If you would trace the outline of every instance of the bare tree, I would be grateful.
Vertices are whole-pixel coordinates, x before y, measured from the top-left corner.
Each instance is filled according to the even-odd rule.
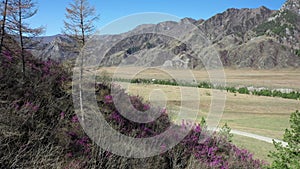
[[[0,3],[2,3],[1,8],[2,19],[1,22],[1,33],[0,48],[0,55],[2,55],[2,50],[4,42],[5,30],[6,25],[6,21],[8,9],[8,0],[3,1]]]
[[[76,47],[72,49],[76,51],[74,52],[79,52],[85,44],[88,36],[92,34],[95,30],[94,23],[98,18],[95,8],[88,3],[88,0],[73,0],[73,3],[70,4],[70,7],[67,7],[65,17],[66,15],[66,19],[64,22],[64,28],[63,33],[66,35],[76,43]],[[81,58],[80,67],[80,81],[82,81],[83,69],[83,63],[84,59],[82,55],[81,54],[80,60]],[[80,82],[79,84],[79,89],[80,101],[82,104],[82,86]],[[82,120],[84,120],[84,116],[82,116]],[[81,109],[82,111],[82,106]]]
[[[71,6],[66,8],[66,19],[64,22],[64,34],[71,38],[72,39],[77,43],[79,49],[83,47],[85,45],[87,37],[93,33],[94,33],[95,30],[94,23],[97,19],[98,21],[98,15],[96,14],[96,10],[92,5],[91,7],[88,1],[89,0],[74,0],[72,1],[74,2],[69,5]]]
[[[32,38],[42,34],[44,32],[44,28],[42,27],[35,28],[31,28],[28,23],[25,22],[25,20],[30,18],[34,16],[37,13],[36,2],[35,2],[31,0],[10,0],[12,1],[10,14],[8,18],[8,28],[11,32],[13,34],[17,35],[20,45],[21,49],[22,67],[23,76],[25,76],[25,57],[26,49],[28,48],[32,48],[33,43]]]

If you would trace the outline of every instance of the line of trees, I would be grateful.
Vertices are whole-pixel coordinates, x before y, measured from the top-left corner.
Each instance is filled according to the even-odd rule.
[[[140,79],[142,78],[134,79],[128,79],[117,78],[113,79],[113,80],[117,81],[135,83],[156,84],[164,85],[179,86],[196,87],[200,88],[213,89],[226,90],[227,92],[234,93],[244,94],[260,96],[277,97],[288,99],[296,99],[294,100],[300,99],[300,93],[299,91],[295,91],[287,92],[286,93],[276,90],[265,89],[263,90],[257,90],[251,91],[246,87],[242,87],[238,88],[230,86],[225,87],[223,86],[213,85],[212,83],[204,81],[199,83],[200,84],[195,84],[183,82],[177,82],[174,80],[170,80],[150,79]],[[100,79],[102,78],[98,77],[96,78]]]

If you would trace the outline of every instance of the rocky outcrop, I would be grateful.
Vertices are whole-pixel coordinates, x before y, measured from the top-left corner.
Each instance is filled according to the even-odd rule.
[[[206,31],[207,36],[210,40],[217,41],[228,35],[234,34],[241,37],[248,31],[252,29],[256,26],[262,23],[268,19],[268,18],[275,12],[265,7],[259,7],[261,8],[254,9],[250,9],[246,8],[242,9],[237,9],[233,8],[229,9],[222,13],[216,15],[201,24],[200,23],[200,27],[205,33]]]

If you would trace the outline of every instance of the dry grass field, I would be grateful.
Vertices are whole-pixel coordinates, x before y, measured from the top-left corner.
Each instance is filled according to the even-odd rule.
[[[227,93],[224,112],[219,125],[220,126],[226,123],[233,129],[273,138],[281,139],[285,129],[289,127],[289,120],[290,114],[296,110],[300,110],[300,101],[298,100],[248,95],[241,94]],[[265,70],[261,71],[255,70],[225,70],[228,86],[236,86],[241,85],[274,88],[288,88],[299,89],[300,83],[300,70]],[[165,105],[170,116],[174,121],[180,123],[182,119],[177,119],[177,113],[181,107],[181,91],[191,87],[170,86],[147,84],[130,84],[122,82],[117,82],[123,87],[127,86],[127,92],[133,95],[139,95],[147,102],[155,97],[162,100],[166,100]],[[255,156],[268,161],[272,160],[267,157],[268,152],[273,149],[273,145],[268,143],[250,138],[235,135],[233,142],[239,146],[248,149],[252,152],[254,152]],[[125,68],[121,68],[115,76],[119,78],[130,79],[132,74],[135,74],[134,78],[161,79],[170,79],[169,75],[157,69],[149,69],[140,73],[138,68],[130,67]],[[190,91],[198,91],[200,98],[198,114],[198,120],[200,123],[201,117],[207,117],[212,99],[212,89],[200,89],[194,88]],[[208,76],[205,71],[192,71],[198,81],[208,81]],[[115,73],[116,68],[106,68],[104,69],[110,76]],[[186,76],[179,70],[171,70],[183,79]],[[189,104],[197,104],[196,100],[190,99]],[[184,109],[189,111],[189,105]],[[161,93],[161,97],[157,96]]]
[[[226,81],[229,86],[234,86],[241,85],[262,87],[277,88],[285,88],[300,89],[300,69],[284,69],[276,70],[278,69],[270,70],[261,70],[239,69],[236,70],[232,69],[225,69]],[[123,78],[127,79],[134,78],[146,78],[153,79],[151,78],[160,79],[170,79],[170,75],[163,71],[156,68],[150,68],[146,69],[138,67],[107,67],[99,70],[100,72],[105,70],[111,75],[115,77]],[[193,74],[198,81],[208,81],[209,77],[207,71],[203,70],[191,70]],[[186,79],[186,72],[181,70],[175,70],[166,69],[171,72],[181,79]]]

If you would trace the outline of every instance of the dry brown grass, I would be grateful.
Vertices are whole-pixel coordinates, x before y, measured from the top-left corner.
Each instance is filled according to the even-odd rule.
[[[221,123],[222,125],[226,122],[234,129],[250,132],[276,138],[281,138],[285,128],[289,128],[289,119],[290,113],[300,108],[300,102],[296,100],[268,97],[239,94],[227,93],[227,96],[225,108]],[[178,111],[181,106],[181,100],[180,89],[189,88],[187,87],[155,85],[137,84],[130,84],[128,87],[127,92],[134,95],[138,95],[149,101],[149,99],[153,91],[160,90],[164,92],[164,96],[167,101],[167,106],[168,110]],[[193,90],[198,90],[200,94],[200,109],[198,110],[199,116],[207,116],[211,102],[211,89],[195,89]],[[194,100],[189,100],[190,104],[196,104]],[[122,86],[129,84],[124,83],[119,83]],[[176,118],[176,113],[171,115],[172,117]],[[189,109],[187,105],[186,109]]]
[[[250,85],[259,86],[273,88],[288,88],[299,89],[300,83],[300,69],[283,69],[277,70],[279,69],[269,70],[259,70],[241,69],[237,70],[231,69],[225,69],[226,80],[229,85],[243,85],[252,86]],[[99,70],[99,71],[106,70],[110,75],[114,75],[116,77],[129,79],[133,77],[131,76],[136,74],[135,78],[146,78],[153,79],[151,78],[160,79],[170,79],[170,75],[158,69],[150,68],[144,71],[140,72],[144,68],[136,67],[123,67],[119,68],[113,67],[106,67]],[[203,70],[193,70],[192,72],[198,81],[205,81],[209,80],[207,71]],[[184,71],[180,70],[168,70],[177,75],[181,79],[186,79],[186,75]]]

